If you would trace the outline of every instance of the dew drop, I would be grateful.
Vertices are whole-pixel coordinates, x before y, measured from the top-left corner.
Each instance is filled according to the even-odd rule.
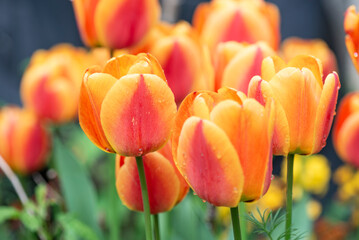
[[[202,202],[205,203],[207,203],[205,202],[207,201],[202,199]]]
[[[142,155],[143,154],[143,150],[144,149],[140,148],[138,150],[139,155]]]
[[[358,52],[354,52],[354,57],[357,58],[358,58]]]

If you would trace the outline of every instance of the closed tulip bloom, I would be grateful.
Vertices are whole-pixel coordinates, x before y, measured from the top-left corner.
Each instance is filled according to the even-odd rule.
[[[76,0],[72,1],[77,22],[81,37],[83,41],[87,46],[92,47],[100,45],[115,49],[116,48],[124,48],[135,44],[139,42],[145,37],[149,30],[158,20],[160,12],[160,7],[157,0]]]
[[[263,103],[269,98],[274,99],[276,107],[276,114],[274,140],[274,154],[285,155],[289,153],[295,154],[311,154],[319,152],[325,145],[333,119],[340,84],[338,76],[335,72],[329,74],[326,78],[322,78],[322,67],[320,61],[316,58],[310,56],[302,55],[294,58],[286,64],[283,60],[278,57],[269,57],[264,60],[262,64],[262,77],[256,76],[251,80],[248,93],[249,97],[253,97]]]
[[[345,14],[344,23],[344,29],[346,33],[345,41],[348,52],[353,62],[353,63],[359,73],[359,58],[358,54],[359,48],[359,15],[356,11],[356,9],[354,5],[353,5],[349,7],[348,8]]]
[[[268,46],[265,42],[259,42],[254,44],[250,44],[234,42],[225,42],[218,45],[216,54],[214,58],[215,64],[215,76],[216,74],[215,83],[216,89],[226,86],[234,88],[242,92],[247,93],[249,83],[253,76],[261,74],[261,63],[265,57],[276,55],[275,51]]]
[[[213,0],[209,3],[203,3],[198,6],[194,13],[193,22],[194,26],[199,32],[205,44],[207,44],[212,52],[220,42],[234,41],[243,42],[254,43],[261,40],[267,42],[273,49],[277,49],[280,40],[279,23],[279,11],[275,5],[259,0],[251,1],[253,0]]]
[[[169,142],[157,152],[149,153],[143,157],[144,168],[146,177],[151,213],[154,214],[171,210],[176,205],[184,199],[189,189],[188,185],[178,171],[172,159],[171,146]],[[117,154],[116,163],[116,185],[119,196],[124,205],[126,205],[130,210],[143,211],[142,195],[140,185],[140,181],[137,169],[135,157],[122,157]]]
[[[237,206],[240,201],[250,201],[258,199],[266,192],[269,186],[272,172],[272,141],[274,117],[274,110],[270,102],[264,107],[253,99],[245,99],[245,95],[232,89],[222,88],[218,93],[202,91],[192,93],[185,98],[179,109],[176,119],[172,141],[172,151],[176,165],[187,182],[197,195],[204,200],[214,205],[232,207]]]
[[[298,55],[311,55],[321,60],[323,68],[323,75],[326,76],[332,72],[337,70],[336,58],[333,52],[328,46],[324,40],[318,39],[304,39],[293,37],[288,38],[282,43],[281,50],[284,60],[288,61]]]
[[[110,59],[102,70],[97,67],[89,68],[84,76],[80,94],[79,111],[79,118],[80,124],[83,130],[93,143],[103,150],[109,152],[115,152],[124,156],[141,156],[145,154],[156,150],[163,146],[170,134],[176,112],[176,106],[173,94],[167,84],[162,68],[154,57],[148,54],[140,54],[136,56],[132,55],[124,55]]]
[[[22,174],[29,174],[39,170],[46,164],[47,158],[50,148],[50,139],[46,130],[37,117],[30,111],[18,108],[19,107],[5,107],[0,110],[0,154],[12,169],[16,172]]]
[[[358,168],[359,168],[359,152],[358,148],[359,134],[359,94],[358,92],[347,94],[341,101],[338,110],[337,116],[334,124],[333,131],[333,143],[336,151],[342,160],[351,164]]]
[[[21,91],[21,97],[25,107],[36,113],[41,119],[45,119],[57,123],[62,123],[67,122],[75,118],[77,114],[78,101],[82,75],[88,65],[93,63],[92,58],[84,49],[79,48],[75,48],[69,45],[61,44],[49,50],[39,50],[34,53],[22,79],[20,93]]]

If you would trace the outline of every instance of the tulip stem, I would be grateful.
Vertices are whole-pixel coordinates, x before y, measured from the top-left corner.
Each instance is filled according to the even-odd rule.
[[[153,216],[154,220],[154,236],[155,240],[160,240],[159,222],[159,218],[158,214],[154,214]]]
[[[149,200],[147,187],[145,174],[143,161],[141,156],[138,157],[136,157],[136,161],[140,180],[141,189],[142,195],[143,205],[145,220],[145,226],[146,240],[152,240],[152,235],[151,218]]]
[[[287,190],[286,209],[286,223],[285,228],[286,226],[285,233],[286,231],[285,238],[287,240],[289,240],[291,236],[292,222],[292,198],[293,178],[293,172],[294,158],[294,154],[288,154],[287,159]]]
[[[231,212],[232,224],[233,228],[234,240],[241,240],[240,222],[239,216],[238,207],[233,207],[229,209],[232,211]]]
[[[239,204],[240,222],[240,226],[241,236],[242,240],[247,240],[247,232],[246,213],[245,202],[241,201]]]

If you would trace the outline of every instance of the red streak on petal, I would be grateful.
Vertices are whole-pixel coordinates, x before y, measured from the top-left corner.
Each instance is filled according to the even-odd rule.
[[[113,17],[108,24],[106,30],[106,37],[109,44],[112,48],[122,48],[130,46],[140,41],[147,31],[148,27],[148,18],[146,10],[147,1],[139,0],[127,0],[121,4],[113,15]]]
[[[241,15],[240,11],[236,11],[230,24],[224,33],[220,42],[235,41],[240,42],[244,42],[253,43],[254,41],[245,23],[245,21]]]
[[[273,166],[272,168],[273,153],[272,153],[273,151],[271,147],[268,158],[269,158],[267,170],[266,175],[264,181],[264,185],[262,193],[262,196],[267,192],[270,186],[272,179]]]
[[[239,84],[237,88],[238,90],[243,92],[247,94],[248,92],[248,87],[249,83],[253,76],[260,75],[261,73],[261,66],[263,58],[263,53],[260,47],[257,47],[255,56],[252,64],[250,68],[248,69],[246,74],[242,76],[239,76],[240,80],[238,83]]]
[[[184,55],[184,51],[176,41],[173,45],[172,50],[168,57],[167,62],[163,66],[163,67],[169,86],[174,93],[176,102],[179,102],[183,100],[189,92],[191,88],[191,86],[194,81],[190,69],[190,63],[186,60]]]

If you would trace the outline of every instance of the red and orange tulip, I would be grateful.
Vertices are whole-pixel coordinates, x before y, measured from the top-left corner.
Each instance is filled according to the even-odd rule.
[[[142,40],[148,32],[151,27],[157,22],[160,14],[160,8],[158,0],[100,0],[72,0],[79,31],[83,41],[87,46],[92,47],[100,45],[115,49],[116,48],[122,48],[134,45]]]
[[[351,5],[347,10],[345,14],[344,23],[344,29],[346,33],[346,35],[345,40],[347,49],[355,67],[359,73],[359,55],[358,57],[359,51],[359,15],[356,11],[355,5]]]
[[[261,40],[267,42],[273,49],[277,49],[280,40],[279,23],[279,12],[276,6],[270,3],[267,3],[261,0],[213,0],[209,3],[203,3],[198,6],[194,14],[193,21],[194,26],[199,32],[205,44],[207,44],[212,52],[220,42],[232,41],[254,43]]]
[[[103,150],[109,152],[115,152],[124,156],[140,156],[158,149],[165,143],[169,136],[173,125],[176,112],[176,106],[173,94],[167,84],[162,68],[156,59],[151,54],[140,54],[136,56],[132,55],[124,55],[110,59],[102,70],[97,67],[89,68],[84,76],[80,94],[79,111],[79,118],[80,124],[83,130],[93,143]]]
[[[249,83],[252,77],[261,73],[261,63],[265,57],[276,55],[276,53],[264,42],[260,42],[253,44],[240,43],[231,41],[231,42],[220,43],[217,48],[217,51],[214,58],[215,74],[216,75],[215,82],[215,88],[218,89],[225,86],[234,88],[242,92],[247,93]]]
[[[175,166],[172,158],[170,142],[158,151],[143,156],[143,160],[149,197],[149,202],[152,215],[162,212],[171,210],[174,206],[183,200],[187,193],[189,188],[186,182],[180,174]],[[124,205],[126,205],[130,210],[143,211],[142,195],[140,185],[140,181],[137,169],[135,157],[122,157],[117,154],[116,165],[116,185],[119,196]]]
[[[21,84],[21,96],[25,107],[36,113],[40,118],[49,120],[58,123],[63,123],[71,120],[75,118],[77,114],[78,101],[82,75],[88,65],[98,62],[91,54],[87,54],[84,49],[79,48],[75,48],[69,45],[61,44],[47,51],[43,50],[36,51],[32,57],[30,63],[25,72]]]
[[[289,153],[306,154],[311,154],[319,152],[325,145],[333,119],[340,85],[338,76],[335,72],[330,74],[323,81],[322,74],[322,67],[319,60],[310,56],[301,55],[294,58],[287,64],[278,57],[269,57],[264,60],[262,64],[262,77],[256,76],[251,80],[248,93],[249,97],[253,97],[263,103],[269,98],[275,100],[276,110],[276,114],[274,140],[274,154],[285,155]]]
[[[28,174],[39,170],[46,164],[47,158],[50,148],[50,140],[47,131],[36,116],[30,111],[18,108],[19,107],[5,107],[0,110],[0,154],[13,170],[21,174]]]
[[[259,199],[268,189],[270,182],[272,170],[272,141],[274,118],[274,110],[270,101],[265,107],[253,99],[246,99],[244,94],[228,88],[221,88],[218,93],[203,91],[195,92],[187,96],[182,103],[177,114],[172,141],[172,151],[176,165],[187,182],[200,198],[217,206],[233,207],[238,205],[239,201],[248,201]]]
[[[321,60],[323,67],[323,75],[326,76],[334,71],[338,70],[337,69],[336,59],[334,54],[328,46],[324,40],[318,39],[304,39],[293,37],[287,39],[282,43],[281,50],[282,54],[285,61],[289,61],[298,55],[311,55]]]
[[[358,148],[359,134],[359,93],[355,92],[356,93],[351,93],[345,96],[340,103],[338,109],[338,113],[334,124],[333,131],[333,143],[337,153],[344,161],[350,163],[359,169],[359,152]]]

